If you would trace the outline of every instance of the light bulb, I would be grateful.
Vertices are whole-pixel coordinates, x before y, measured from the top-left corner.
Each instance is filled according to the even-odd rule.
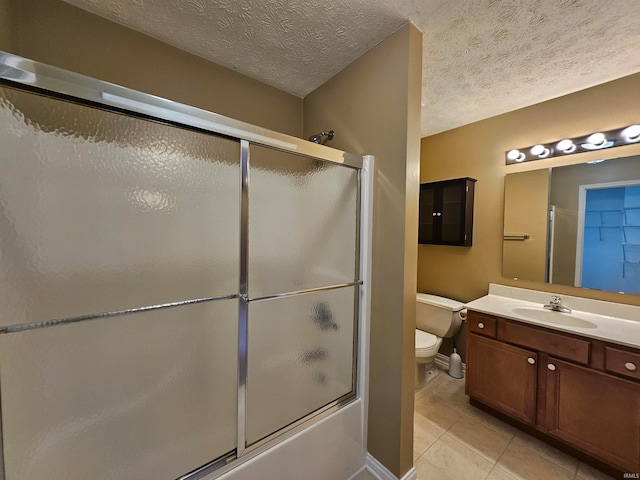
[[[540,158],[545,158],[550,154],[550,150],[543,145],[542,144],[538,144],[538,145],[533,146],[530,151],[532,155],[538,156]]]
[[[586,142],[596,147],[601,147],[605,145],[606,143],[606,138],[604,134],[599,132],[591,135],[587,138]]]
[[[626,128],[622,131],[622,135],[627,142],[635,142],[640,140],[640,124],[635,124]]]
[[[564,153],[571,153],[575,151],[576,149],[576,145],[569,139],[565,139],[557,143],[557,149]]]
[[[525,158],[525,154],[516,149],[512,149],[514,150],[510,150],[507,154],[507,159],[511,161],[522,162]]]

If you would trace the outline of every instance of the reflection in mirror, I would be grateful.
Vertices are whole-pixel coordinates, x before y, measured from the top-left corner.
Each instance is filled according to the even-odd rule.
[[[624,158],[510,174],[505,178],[505,205],[503,255],[503,275],[508,277],[640,295],[640,155]]]
[[[513,278],[518,278],[542,282],[546,282],[548,277],[547,246],[548,206],[550,169],[544,169],[506,175],[505,184],[504,236],[503,249],[503,276]]]

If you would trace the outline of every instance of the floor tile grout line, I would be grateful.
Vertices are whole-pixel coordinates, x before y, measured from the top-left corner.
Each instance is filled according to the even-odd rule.
[[[512,444],[515,438],[515,434],[510,440],[506,447],[500,456],[497,460],[495,466],[494,464],[494,468],[496,467],[501,468],[499,465],[500,460],[502,459],[508,450],[510,445]],[[510,473],[511,476],[516,476],[516,475],[511,473],[509,470],[508,473]],[[506,469],[501,469],[504,470]]]
[[[449,475],[444,472],[439,468],[427,459],[424,459],[425,462],[429,463],[431,467],[441,474],[442,474],[444,478],[451,480],[454,480]]]
[[[449,434],[449,437],[458,444],[474,453],[491,465],[487,473],[483,476],[481,480],[486,478],[497,464],[497,460],[495,461],[485,456],[485,454],[472,447],[460,439],[450,432],[454,426],[464,418],[475,419],[466,411],[453,405],[449,406],[459,414],[455,421],[445,429],[436,439],[418,458],[421,457],[440,473],[444,474],[446,478],[451,478],[432,464],[426,457],[427,452],[439,442],[445,435]],[[477,419],[477,422],[497,433],[508,436],[510,435],[494,426]],[[448,383],[459,389],[461,385],[456,385],[460,379],[452,379],[449,381],[446,379],[436,384],[439,386]],[[422,399],[438,394],[434,390],[433,392],[423,394],[418,398]],[[512,434],[507,445],[514,439]],[[426,415],[423,416],[428,419]]]
[[[425,450],[421,455],[422,457],[446,434],[446,431],[445,431],[437,437]]]
[[[513,439],[512,435],[510,439],[509,435],[491,428],[483,422],[478,422],[483,426],[491,430],[495,433],[498,433],[509,439],[506,444],[504,450],[500,454],[496,460],[494,460],[486,455],[487,454],[475,446],[471,444],[466,442],[464,439],[460,438],[454,434],[449,434],[452,438],[458,441],[474,452],[481,456],[489,462],[495,465],[499,459],[504,453],[506,449]],[[466,417],[466,414],[454,423],[446,433],[448,433],[462,418]]]
[[[488,478],[488,477],[491,473],[496,467],[496,463],[495,465],[494,463],[487,473],[483,476],[481,480],[484,480]]]
[[[452,477],[432,463],[428,458],[424,457],[422,462],[426,462],[430,464],[432,468],[433,468],[443,475],[446,479],[453,480],[458,480],[452,478]],[[451,437],[456,443],[460,443],[463,447],[469,449],[469,447],[462,442],[458,441],[455,437],[451,436]],[[436,440],[427,450],[423,455],[427,453],[427,451],[433,447],[437,442]],[[443,437],[448,432],[444,432],[439,439]],[[491,471],[491,468],[487,474]],[[484,480],[484,476],[481,480]],[[471,449],[474,454],[475,452]],[[422,479],[417,479],[420,480]]]
[[[576,476],[577,478],[577,473],[579,469],[580,463],[580,461],[578,460],[575,467],[575,468],[572,479],[573,478],[575,480]]]
[[[469,411],[463,414],[463,417],[467,417],[474,421],[478,422],[483,425],[490,429],[511,439],[515,436],[515,434],[507,432],[504,428],[483,420],[479,417]],[[478,411],[483,412],[482,410],[478,409]],[[478,408],[473,406],[472,406],[472,408]],[[502,421],[497,419],[495,420]]]
[[[538,455],[552,463],[556,466],[570,473],[571,473],[571,470],[560,464],[555,460],[546,455],[540,451],[534,448],[529,446],[522,441],[516,440],[521,446],[534,453]],[[581,462],[574,457],[563,452],[559,450],[558,451],[562,454],[566,455],[572,459],[577,460],[577,464],[573,473],[573,480],[577,474],[578,468],[580,463]],[[514,440],[518,438],[518,435],[514,435]],[[526,432],[518,432],[527,435]],[[549,446],[553,449],[554,447]]]
[[[454,424],[458,422],[461,418],[466,417],[470,418],[479,422],[486,426],[494,431],[504,435],[513,437],[516,434],[508,433],[503,427],[485,421],[480,418],[473,415],[471,411],[456,405],[451,405],[451,409],[452,408],[463,415],[457,419]],[[482,412],[484,411],[467,403],[466,405],[478,411]],[[461,380],[458,379],[454,379],[453,382],[457,382]],[[436,393],[433,391],[432,395]],[[499,419],[496,420],[500,421]]]
[[[493,462],[491,467],[487,473],[482,477],[482,480],[485,480],[491,473],[496,467],[500,457],[504,454],[504,450],[503,453]],[[506,452],[506,448],[505,446],[505,450]],[[508,443],[507,446],[508,448]]]
[[[482,480],[488,475],[495,465],[494,461],[486,457],[485,455],[474,448],[461,439],[450,433],[447,430],[440,438],[448,435],[450,440],[453,441],[457,448],[455,450],[460,454],[460,447],[478,457],[482,460],[486,462],[491,465],[486,475],[482,477]],[[451,476],[446,475],[448,479]],[[431,446],[435,446],[436,442]]]
[[[441,439],[443,435],[445,435],[447,431],[448,430],[443,430],[443,432],[438,435],[434,440],[424,451],[419,454],[418,458],[422,457],[431,447],[437,443],[437,441]],[[415,424],[414,426],[414,432],[415,430]]]

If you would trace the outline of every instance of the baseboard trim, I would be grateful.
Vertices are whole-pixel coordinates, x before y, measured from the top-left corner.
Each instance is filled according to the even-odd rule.
[[[443,354],[437,352],[434,362],[438,367],[445,371],[448,371],[449,367],[449,357]],[[462,371],[463,375],[466,375],[466,364],[462,362],[461,368],[462,366]]]
[[[368,472],[367,468],[364,464],[362,467],[346,480],[360,480],[365,473],[366,472]]]
[[[379,480],[398,480],[398,478],[393,474],[383,465],[374,457],[369,453],[366,454],[365,464],[367,471],[373,475]],[[414,466],[399,480],[417,480],[417,472]]]

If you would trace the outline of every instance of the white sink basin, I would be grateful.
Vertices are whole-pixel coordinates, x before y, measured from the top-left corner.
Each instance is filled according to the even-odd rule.
[[[543,307],[554,294],[550,293],[491,284],[488,295],[467,303],[468,310],[498,317],[507,318],[568,333],[575,333],[582,336],[631,347],[640,350],[640,306],[622,304],[566,295],[562,297],[563,303],[572,309],[572,313],[566,313],[547,311]]]
[[[510,310],[516,315],[522,316],[533,320],[545,322],[551,324],[561,325],[578,328],[589,329],[597,328],[597,325],[587,319],[589,314],[584,312],[566,313],[547,310],[541,307],[540,308],[522,307],[515,307]]]

